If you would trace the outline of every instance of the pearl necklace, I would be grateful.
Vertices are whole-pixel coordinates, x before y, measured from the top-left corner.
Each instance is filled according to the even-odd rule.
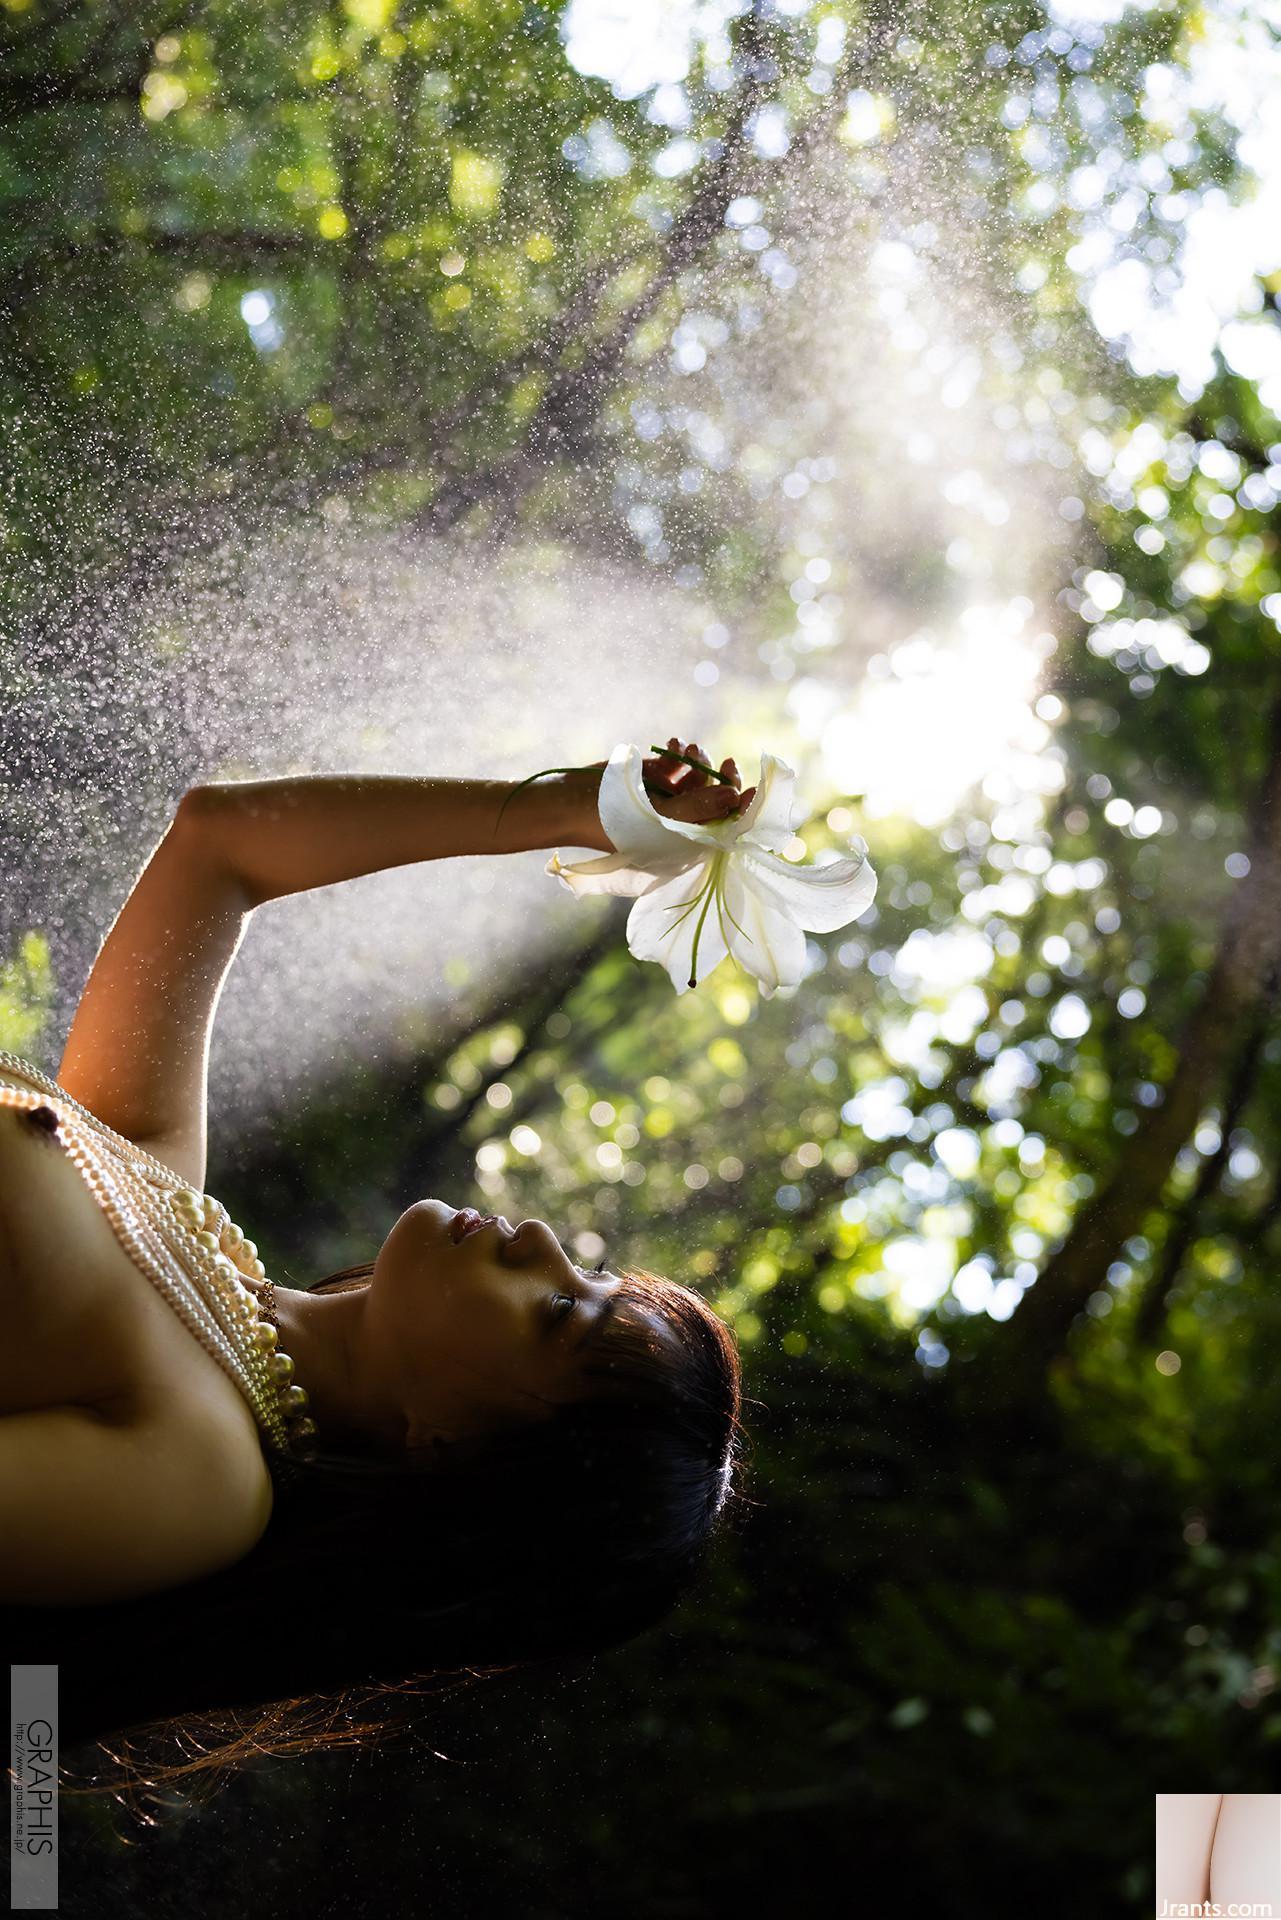
[[[0,1086],[0,1104],[41,1115],[41,1123],[60,1133],[65,1150],[105,1214],[120,1245],[239,1388],[285,1482],[298,1477],[293,1461],[314,1459],[316,1424],[307,1414],[309,1395],[293,1381],[294,1362],[280,1347],[274,1319],[274,1290],[252,1240],[247,1240],[219,1200],[184,1185],[171,1169],[98,1119],[43,1072],[13,1052],[0,1050],[0,1071],[29,1080],[51,1099],[32,1089]],[[261,1286],[264,1304],[261,1308],[255,1286]]]

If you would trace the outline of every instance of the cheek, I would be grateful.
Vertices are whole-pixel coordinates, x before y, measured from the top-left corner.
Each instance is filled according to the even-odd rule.
[[[508,1373],[521,1364],[522,1357],[530,1348],[535,1338],[534,1299],[531,1291],[513,1289],[511,1274],[478,1272],[468,1277],[468,1284],[458,1290],[451,1304],[442,1303],[432,1316],[433,1326],[440,1326],[443,1341],[453,1353],[480,1362],[489,1362]]]

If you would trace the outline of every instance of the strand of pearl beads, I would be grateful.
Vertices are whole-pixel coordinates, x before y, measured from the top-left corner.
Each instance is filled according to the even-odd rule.
[[[170,1193],[169,1204],[178,1222],[188,1230],[227,1290],[239,1296],[250,1331],[250,1337],[265,1359],[268,1377],[275,1389],[277,1411],[287,1424],[289,1450],[304,1461],[315,1457],[316,1422],[308,1415],[309,1394],[293,1380],[294,1362],[280,1347],[277,1328],[266,1317],[255,1291],[243,1283],[265,1283],[266,1273],[255,1243],[247,1238],[216,1197],[185,1186]]]

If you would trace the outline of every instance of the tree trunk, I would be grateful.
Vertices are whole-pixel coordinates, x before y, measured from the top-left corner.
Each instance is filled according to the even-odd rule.
[[[994,1339],[985,1360],[1007,1377],[1021,1373],[1024,1387],[1039,1389],[1045,1371],[1066,1344],[1069,1331],[1091,1294],[1105,1285],[1106,1270],[1124,1241],[1141,1230],[1146,1213],[1158,1203],[1172,1164],[1239,1043],[1242,1027],[1254,1017],[1281,952],[1281,698],[1276,698],[1267,723],[1265,770],[1254,799],[1248,843],[1249,873],[1236,886],[1225,913],[1218,952],[1201,1000],[1188,1018],[1178,1044],[1178,1063],[1158,1105],[1145,1111],[1104,1186],[1082,1206],[1067,1237],[1016,1310],[1005,1337]]]

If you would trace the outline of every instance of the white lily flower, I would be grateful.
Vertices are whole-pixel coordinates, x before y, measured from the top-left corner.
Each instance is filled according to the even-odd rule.
[[[600,776],[599,819],[616,852],[568,866],[554,853],[544,869],[576,894],[607,893],[636,897],[626,926],[632,956],[664,965],[678,995],[690,990],[729,954],[758,981],[764,999],[799,983],[804,974],[805,931],[833,932],[866,911],[876,894],[877,878],[864,853],[838,858],[824,865],[799,866],[777,857],[795,831],[792,821],[794,770],[774,755],[763,751],[756,794],[743,813],[699,825],[659,815],[644,790],[642,749],[622,743],[614,749]]]

